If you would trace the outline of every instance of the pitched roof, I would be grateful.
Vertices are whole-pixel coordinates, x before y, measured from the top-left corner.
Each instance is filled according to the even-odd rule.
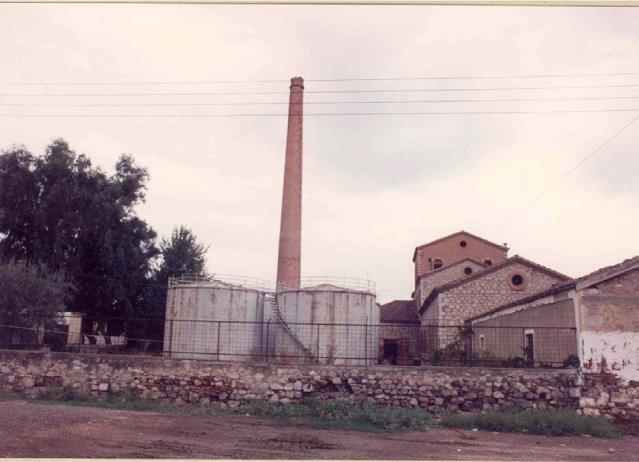
[[[482,277],[487,274],[494,272],[500,269],[515,263],[520,263],[559,279],[563,281],[571,280],[571,278],[544,266],[526,259],[518,255],[515,255],[501,262],[493,265],[481,271],[476,272],[464,278],[456,280],[435,288],[424,301],[420,308],[420,313],[424,313],[426,305],[429,305],[433,298],[439,294]]]
[[[385,323],[413,323],[418,324],[420,323],[418,314],[413,300],[395,300],[380,306],[380,322]]]
[[[478,265],[483,269],[491,266],[486,264],[478,261],[469,257],[463,259],[441,267],[419,276],[418,279],[421,280],[430,276],[434,274],[437,274],[443,271],[460,265],[465,262],[472,262]]]
[[[489,311],[468,319],[465,321],[471,321],[520,305],[532,302],[538,299],[544,298],[556,294],[583,284],[587,287],[588,286],[616,276],[630,270],[639,269],[639,255],[625,260],[618,264],[605,267],[599,269],[578,278],[572,279],[552,285],[549,289],[519,300],[501,305]]]
[[[616,276],[618,275],[634,269],[639,268],[639,254],[614,265],[603,267],[588,274],[574,280],[577,285],[584,286],[591,285]]]
[[[462,230],[457,232],[456,232],[429,242],[418,246],[415,248],[413,256],[413,261],[415,261],[417,250],[440,242],[451,238],[463,234],[505,251],[509,248],[505,245],[500,245],[490,241],[466,231]]]

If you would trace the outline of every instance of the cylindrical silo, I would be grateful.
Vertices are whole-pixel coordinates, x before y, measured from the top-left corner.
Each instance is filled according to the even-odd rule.
[[[374,293],[366,291],[356,290],[325,284],[317,286],[279,292],[277,296],[277,305],[286,324],[278,327],[274,341],[276,357],[285,362],[295,362],[354,365],[376,364],[378,354],[378,334],[379,314]]]
[[[168,285],[168,289],[164,344],[164,355],[172,358],[189,359],[241,360],[246,361],[258,359],[262,356],[262,325],[264,313],[264,294],[259,290],[217,280],[210,281],[182,281]]]

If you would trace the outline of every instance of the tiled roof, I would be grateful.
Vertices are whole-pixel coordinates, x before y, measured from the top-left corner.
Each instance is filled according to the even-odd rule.
[[[380,306],[380,323],[402,323],[419,324],[419,317],[413,300],[395,300]]]

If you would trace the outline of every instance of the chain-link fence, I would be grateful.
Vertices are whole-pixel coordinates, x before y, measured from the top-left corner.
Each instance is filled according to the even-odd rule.
[[[84,353],[112,353],[153,355],[179,359],[224,360],[281,363],[367,365],[381,364],[412,365],[521,367],[569,367],[578,365],[575,328],[553,327],[506,327],[458,325],[393,325],[282,323],[271,320],[264,322],[244,322],[213,320],[166,320],[162,318],[91,318],[73,313],[66,313],[58,316],[46,318],[26,317],[0,320],[0,348],[23,349],[45,348],[58,351],[72,351]]]

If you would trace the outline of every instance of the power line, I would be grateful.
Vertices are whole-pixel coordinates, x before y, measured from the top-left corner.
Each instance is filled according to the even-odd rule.
[[[604,141],[586,156],[562,175],[558,180],[546,188],[520,209],[500,225],[495,231],[499,231],[509,223],[520,215],[564,179],[596,155],[608,144],[632,125],[639,119],[639,116],[634,118],[611,136]]]
[[[637,76],[639,72],[618,72],[616,73],[575,73],[553,74],[530,74],[508,75],[473,75],[462,76],[458,75],[440,76],[385,77],[326,78],[312,79],[305,79],[306,82],[349,82],[372,81],[418,81],[441,80],[480,80],[546,78],[606,77]],[[31,86],[71,86],[126,85],[195,85],[218,84],[240,84],[263,83],[287,83],[289,79],[247,79],[241,80],[166,80],[144,81],[113,81],[107,82],[103,81],[83,82],[0,82],[0,85]]]
[[[639,112],[639,108],[633,108],[631,109],[604,109],[582,110],[550,110],[528,111],[451,111],[443,112],[439,111],[423,112],[355,112],[333,113],[314,113],[304,114],[305,117],[360,116],[405,115],[498,115],[521,114],[551,114],[574,113],[592,113]],[[0,117],[41,118],[207,118],[230,117],[288,117],[288,113],[228,113],[224,114],[0,114]]]
[[[445,92],[468,91],[501,91],[524,90],[580,89],[607,88],[622,88],[639,87],[639,84],[612,84],[606,85],[566,86],[517,87],[491,87],[469,88],[438,88],[416,89],[369,89],[347,90],[305,90],[305,94],[346,94],[369,93],[399,93],[422,92]],[[0,93],[0,96],[72,97],[99,96],[134,97],[143,96],[203,96],[226,95],[252,95],[289,94],[289,92],[283,91],[225,91],[223,92],[183,92],[141,93],[137,92],[125,93]]]
[[[586,77],[601,77],[624,76],[637,76],[639,73],[629,72],[625,73],[609,73],[571,74],[539,74],[517,75],[492,75],[470,76],[430,76],[414,77],[372,78],[316,79],[309,79],[304,81],[317,82],[337,82],[360,81],[403,81],[426,80],[477,80],[535,78],[563,78]]]
[[[635,99],[639,99],[639,96],[601,96],[597,97],[578,97],[556,98],[507,98],[485,99],[438,99],[416,100],[393,100],[371,101],[313,101],[301,103],[292,103],[293,106],[298,105],[320,105],[343,104],[411,104],[434,103],[481,103],[504,102],[546,102],[579,101],[614,100]],[[200,106],[230,106],[289,105],[289,102],[206,102],[204,103],[65,103],[0,103],[0,106],[13,107],[131,107],[177,107]]]

